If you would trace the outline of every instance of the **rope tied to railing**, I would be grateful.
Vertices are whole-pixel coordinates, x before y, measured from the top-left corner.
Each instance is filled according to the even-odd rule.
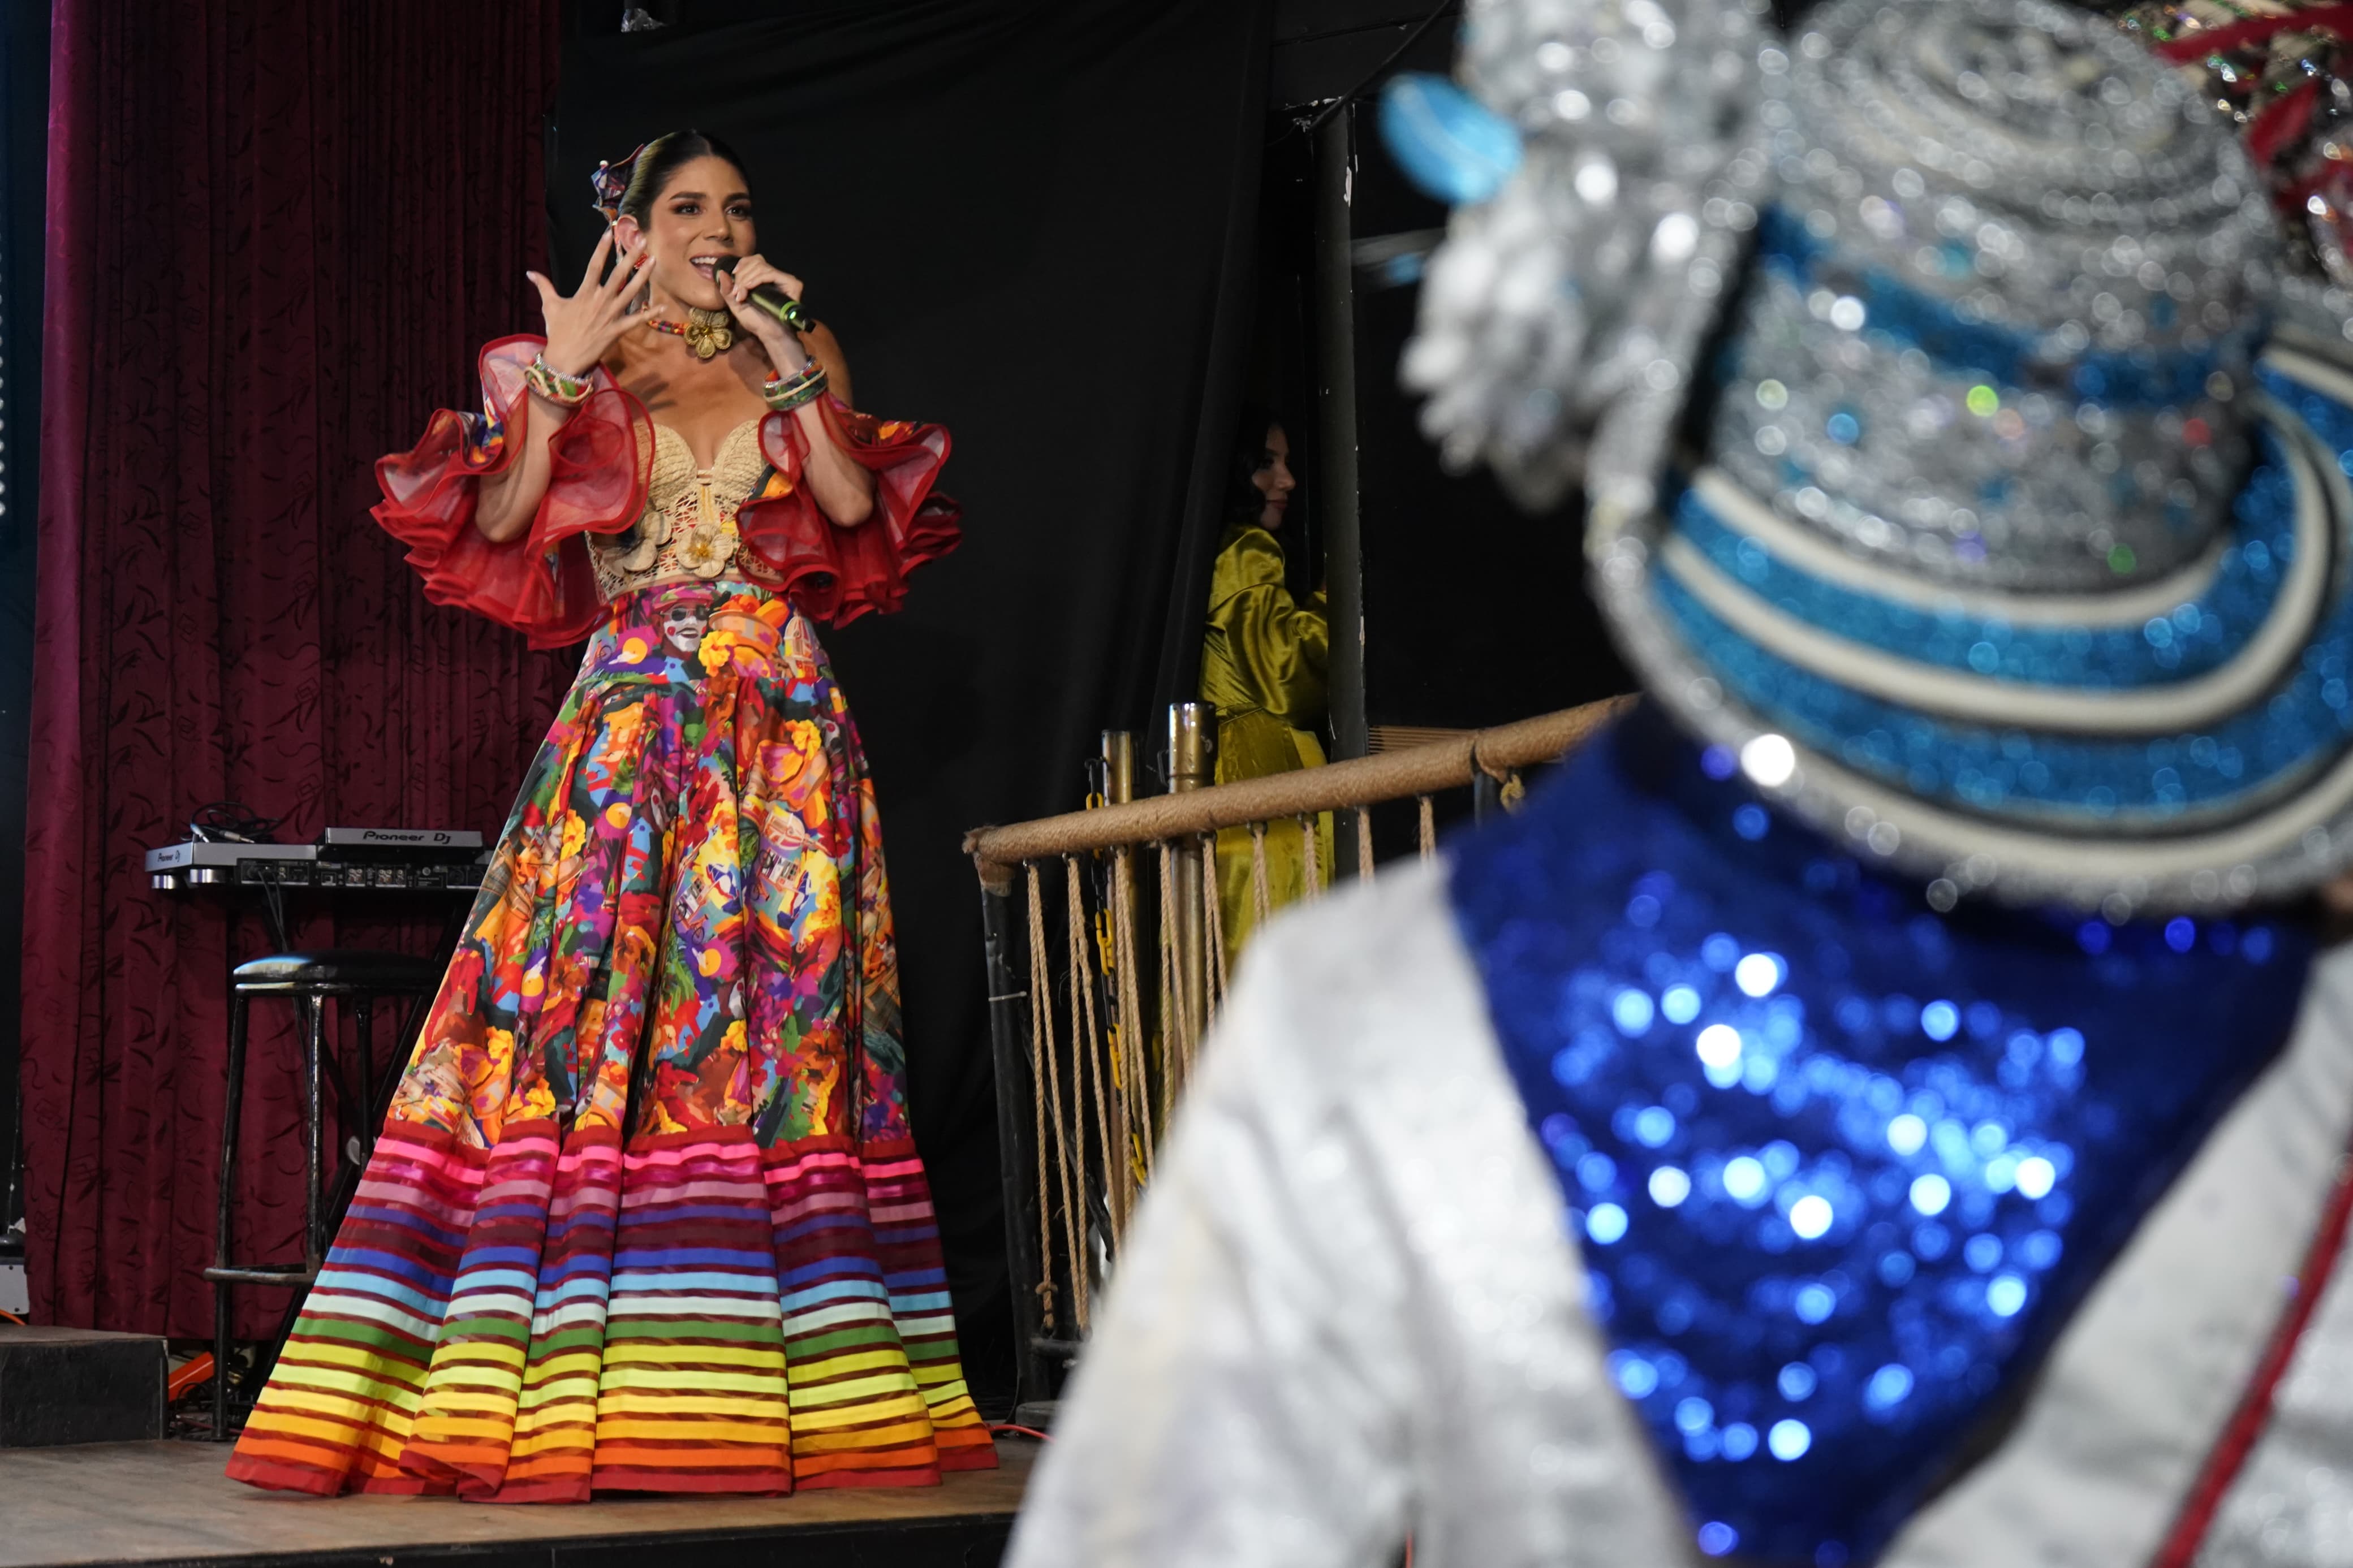
[[[1131,850],[1113,851],[1113,925],[1114,957],[1119,977],[1120,1045],[1127,1065],[1129,1113],[1135,1132],[1140,1180],[1148,1184],[1155,1160],[1155,1128],[1149,1095],[1135,947],[1134,877]]]
[[[1254,822],[1250,825],[1251,843],[1251,883],[1253,922],[1252,930],[1261,930],[1271,917],[1271,898],[1267,854],[1267,823]]]
[[[1044,1264],[1035,1289],[1040,1300],[1041,1320],[1050,1334],[1057,1325],[1051,1264],[1052,1252],[1051,1215],[1046,1149],[1046,1075],[1050,1068],[1049,1048],[1041,1038],[1042,1018],[1050,1009],[1032,1007],[1033,1121],[1037,1160],[1037,1187],[1039,1201],[1039,1256]],[[1029,869],[1032,891],[1030,947],[1031,996],[1037,995],[1038,956],[1042,944],[1042,913],[1034,896],[1036,873],[1034,866]]]
[[[1077,859],[1066,856],[1070,981],[1074,1049],[1083,1019],[1086,1058],[1093,1068],[1093,1098],[1111,1238],[1115,1245],[1123,1231],[1127,1214],[1124,1125],[1115,1134],[1112,1109],[1116,1098],[1106,1093],[1105,1079],[1111,1077],[1098,1026],[1092,974],[1084,957],[1082,935],[1085,926]]]
[[[1214,868],[1214,837],[1205,835],[1198,843],[1205,870],[1201,882],[1204,897],[1204,960],[1206,1005],[1200,1037],[1204,1040],[1214,1026],[1230,986],[1220,899],[1216,878],[1208,869]]]
[[[1164,1069],[1162,1108],[1164,1125],[1172,1112],[1180,1079],[1190,1080],[1197,1022],[1192,1016],[1190,987],[1176,984],[1176,934],[1177,928],[1176,898],[1175,846],[1165,843],[1160,846],[1160,987]]]
[[[1088,1328],[1087,1281],[1080,1239],[1077,1194],[1074,1190],[1070,1145],[1064,1135],[1065,1123],[1057,1046],[1053,1034],[1051,985],[1047,959],[1042,895],[1038,868],[1034,862],[1026,868],[1029,900],[1033,1047],[1042,1066],[1042,1075],[1050,1098],[1071,1280],[1071,1304],[1075,1326],[1082,1335]],[[1041,1295],[1045,1301],[1044,1323],[1050,1331],[1053,1328],[1051,1228],[1049,1219],[1050,1194],[1046,1184],[1045,1142],[1042,1128],[1039,1134],[1039,1201],[1040,1215]],[[1033,1092],[1033,1104],[1040,1098]]]

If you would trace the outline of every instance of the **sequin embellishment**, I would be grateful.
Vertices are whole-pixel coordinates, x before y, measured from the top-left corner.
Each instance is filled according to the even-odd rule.
[[[2295,539],[2287,505],[2240,505],[2232,536],[2207,591],[2138,626],[2106,628],[2028,626],[1954,608],[1924,609],[1850,589],[1808,574],[1720,517],[1688,488],[1675,506],[1675,525],[1718,569],[1774,605],[1844,637],[1903,658],[1999,679],[2034,684],[2126,689],[2187,679],[2220,667],[2241,654],[2273,609]]]
[[[2300,658],[2269,700],[2200,731],[2111,740],[1993,729],[1945,721],[1862,694],[1767,652],[1713,616],[1669,573],[1652,577],[1653,601],[1673,632],[1704,658],[1727,694],[1812,748],[1908,792],[1992,814],[2097,830],[2139,822],[2182,822],[2221,816],[2290,786],[2337,755],[2353,741],[2353,595],[2338,591]],[[2233,578],[2276,577],[2291,552],[2295,489],[2271,430],[2261,436],[2270,458],[2249,478],[2235,504],[2241,531],[2216,597],[2242,614],[2245,601],[2227,589]],[[2266,390],[2324,446],[2339,471],[2353,471],[2353,409],[2267,365],[2258,373]],[[2020,675],[2054,685],[2084,672],[2092,640],[2080,633],[2072,657],[2058,638],[2027,642]],[[2206,625],[2206,610],[2193,604],[2165,636],[2179,646],[2193,641],[2186,624]],[[1861,616],[1854,627],[1867,642],[1873,621]]]
[[[2101,921],[1989,910],[1938,916],[1915,887],[1875,876],[1813,836],[1774,817],[1656,719],[1635,720],[1592,743],[1519,815],[1454,847],[1451,893],[1531,1127],[1550,1155],[1592,1283],[1591,1309],[1611,1339],[1610,1372],[1683,1489],[1703,1552],[1827,1568],[1872,1557],[1894,1534],[2014,1380],[2029,1373],[2071,1311],[2209,1128],[2286,1038],[2312,946],[2295,926]]]

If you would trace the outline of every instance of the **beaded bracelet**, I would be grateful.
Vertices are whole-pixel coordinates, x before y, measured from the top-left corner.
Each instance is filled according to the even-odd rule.
[[[575,406],[584,402],[594,390],[593,375],[575,376],[555,370],[546,362],[543,353],[523,370],[523,377],[530,390],[551,402],[563,405]]]
[[[763,385],[764,396],[770,408],[778,412],[790,412],[823,395],[827,388],[827,376],[823,364],[812,358],[790,379],[773,374]]]

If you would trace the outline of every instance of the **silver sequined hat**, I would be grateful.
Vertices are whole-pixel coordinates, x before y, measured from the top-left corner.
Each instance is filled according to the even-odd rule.
[[[1792,40],[1764,38],[1743,7],[1704,0],[1488,0],[1467,25],[1464,85],[1517,133],[1523,156],[1491,200],[1461,208],[1431,271],[1407,379],[1432,394],[1425,421],[1456,458],[1482,458],[1534,500],[1558,486],[1558,453],[1582,449],[1598,595],[1648,689],[1709,743],[1704,761],[1871,858],[1924,878],[1940,908],[1975,892],[2137,913],[2213,910],[2306,888],[2353,859],[2352,384],[2340,300],[2279,285],[2275,219],[2233,136],[2161,65],[2097,16],[2038,0],[1838,0]],[[1658,289],[1695,305],[1618,353],[1626,393],[1578,413],[1559,363],[1539,369],[1511,316],[1580,316],[1586,336],[1627,308],[1567,275],[1612,231]],[[1639,115],[1601,102],[1641,49],[1685,54],[1708,96],[1685,96],[1711,154],[1672,171],[1624,128]],[[1546,254],[1571,285],[1531,306],[1508,299],[1505,279]],[[1619,126],[1619,146],[1583,132],[1587,121]]]

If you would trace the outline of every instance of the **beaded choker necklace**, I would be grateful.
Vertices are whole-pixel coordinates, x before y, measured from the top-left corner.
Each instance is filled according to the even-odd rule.
[[[689,307],[685,324],[670,321],[657,316],[649,318],[649,324],[659,331],[681,337],[698,359],[707,361],[731,348],[734,339],[733,321],[728,311]]]

